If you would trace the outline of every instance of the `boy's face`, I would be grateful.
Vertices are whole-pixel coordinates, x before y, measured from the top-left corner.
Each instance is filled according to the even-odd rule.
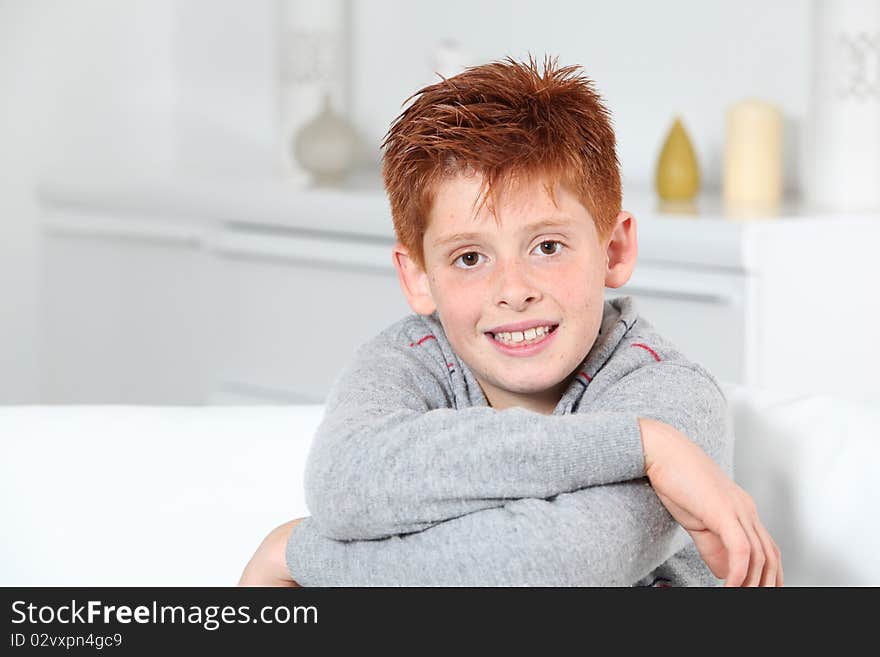
[[[618,287],[626,282],[636,261],[635,220],[621,212],[613,234],[601,244],[591,215],[570,190],[560,184],[556,189],[556,206],[538,178],[505,194],[494,209],[499,221],[494,220],[487,202],[474,222],[474,203],[483,181],[480,175],[453,177],[439,186],[424,237],[425,271],[416,268],[400,244],[395,249],[395,262],[412,309],[424,315],[436,310],[453,349],[472,371],[491,405],[499,409],[516,405],[551,414],[579,365],[594,344],[602,320],[605,286]],[[507,325],[524,323],[552,329],[546,336],[539,330],[519,333]]]

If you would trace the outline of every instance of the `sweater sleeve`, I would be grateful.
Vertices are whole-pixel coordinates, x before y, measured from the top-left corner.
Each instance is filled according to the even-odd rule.
[[[311,517],[298,524],[287,544],[287,564],[294,579],[303,586],[629,586],[643,578],[685,546],[690,538],[672,519],[644,478],[565,493],[549,500],[523,499],[442,522],[424,531],[372,541],[338,541],[321,535]]]
[[[529,498],[503,501],[500,505],[446,520],[421,531],[375,540],[338,541],[325,535],[314,518],[305,519],[291,535],[286,552],[288,566],[294,579],[307,586],[366,585],[630,585],[640,580],[689,543],[690,538],[674,521],[644,477],[628,481],[585,488],[543,499]],[[697,443],[727,471],[731,472],[732,434],[724,395],[702,370],[671,363],[658,364],[633,371],[605,393],[598,406],[625,408],[671,423]],[[648,385],[654,390],[652,403],[635,401]]]
[[[497,500],[494,506],[448,518],[422,530],[377,540],[340,541],[326,535],[314,517],[299,525],[287,545],[288,564],[295,579],[306,585],[437,585],[597,584],[601,585],[632,584],[653,570],[687,543],[688,538],[664,508],[645,479],[588,487],[547,497]],[[732,440],[726,402],[717,385],[702,369],[666,361],[634,370],[608,389],[590,408],[614,409],[667,422],[686,434],[730,474],[731,470]],[[588,420],[593,410],[580,414]]]
[[[305,469],[305,499],[315,522],[325,536],[340,540],[373,539],[419,531],[443,521],[483,509],[499,507],[512,498],[543,498],[592,486],[644,477],[644,454],[635,410],[547,416],[517,406],[499,411],[490,407],[442,408],[443,386],[404,350],[389,348],[360,352],[334,384],[325,404],[325,415],[312,442]]]

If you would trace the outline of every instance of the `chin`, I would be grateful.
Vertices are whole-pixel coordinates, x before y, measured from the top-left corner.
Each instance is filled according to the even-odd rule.
[[[550,380],[537,382],[533,379],[527,382],[511,383],[503,387],[511,393],[521,394],[536,395],[544,393],[549,391],[558,385],[562,381]]]

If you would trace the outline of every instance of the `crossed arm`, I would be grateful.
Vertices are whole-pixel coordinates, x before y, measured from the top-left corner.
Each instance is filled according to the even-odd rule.
[[[519,585],[542,586],[632,585],[688,544],[688,538],[666,511],[646,480],[641,479],[564,493],[550,500],[524,498],[445,521],[423,531],[378,540],[340,541],[328,538],[314,529],[314,518],[306,518],[298,525],[287,544],[286,559],[290,573],[300,585],[345,586],[500,586]]]
[[[313,441],[305,471],[305,500],[322,535],[339,540],[375,539],[423,530],[440,522],[523,498],[545,499],[566,492],[645,477],[646,466],[639,417],[651,417],[677,426],[719,463],[725,458],[730,438],[723,433],[726,412],[724,398],[713,382],[696,370],[667,361],[640,368],[619,381],[581,412],[567,415],[544,415],[517,407],[499,411],[489,407],[433,408],[427,400],[443,400],[445,393],[440,383],[424,376],[414,377],[409,372],[425,367],[411,363],[406,351],[362,352],[338,380],[326,403],[325,415]]]
[[[517,584],[528,583],[633,584],[686,544],[677,519],[716,561],[713,572],[736,576],[729,551],[716,544],[722,527],[711,528],[686,505],[666,502],[647,484],[643,438],[647,417],[691,438],[700,449],[723,464],[730,448],[723,397],[706,375],[685,366],[665,362],[641,368],[618,382],[586,412],[565,416],[545,416],[522,409],[426,409],[400,363],[383,363],[384,382],[374,396],[361,387],[376,382],[354,367],[328,398],[327,413],[310,452],[306,475],[307,502],[314,516],[301,521],[283,545],[291,574],[302,584]],[[740,579],[761,577],[762,568],[745,558]],[[741,531],[738,543],[754,547],[747,531]],[[728,517],[723,531],[735,534]],[[670,469],[660,469],[669,480]]]
[[[644,477],[645,465],[637,417],[631,413],[599,412],[581,415],[545,416],[519,407],[499,411],[489,408],[418,410],[350,407],[328,409],[327,418],[318,431],[307,463],[305,475],[306,500],[316,525],[326,537],[341,540],[376,539],[425,530],[439,523],[479,511],[501,507],[511,501],[524,498],[544,499],[576,490]]]

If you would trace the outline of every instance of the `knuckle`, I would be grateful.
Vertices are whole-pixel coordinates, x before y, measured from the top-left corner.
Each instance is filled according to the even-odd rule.
[[[737,544],[733,549],[735,555],[741,558],[746,558],[750,555],[751,551],[751,547],[749,543],[744,541]]]

